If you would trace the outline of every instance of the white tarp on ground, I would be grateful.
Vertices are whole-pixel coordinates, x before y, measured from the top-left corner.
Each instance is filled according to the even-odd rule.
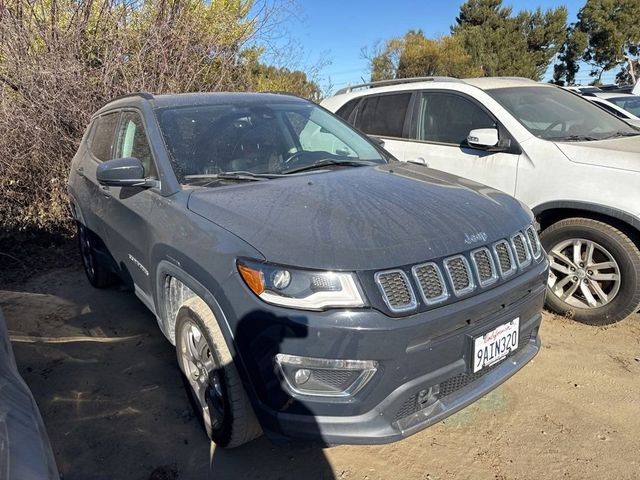
[[[48,437],[36,403],[29,389],[19,373],[15,361],[2,311],[0,309],[0,480],[59,480],[59,477]]]

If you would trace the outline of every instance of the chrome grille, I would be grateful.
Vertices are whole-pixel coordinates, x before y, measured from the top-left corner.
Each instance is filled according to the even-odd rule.
[[[529,226],[526,230],[527,236],[531,250],[535,259],[538,259],[541,253],[541,246],[536,232],[534,226]]]
[[[500,271],[503,277],[508,276],[515,272],[516,266],[509,245],[506,240],[501,240],[494,245],[494,249],[498,260]]]
[[[462,295],[471,292],[475,287],[467,259],[461,255],[445,259],[444,264],[455,294],[458,295]]]
[[[416,300],[412,289],[405,273],[401,270],[391,270],[389,271],[379,272],[375,274],[375,280],[381,291],[384,300],[390,310],[394,312],[400,312],[410,310],[416,307]]]
[[[447,289],[439,267],[434,263],[427,263],[421,265],[413,266],[412,271],[413,275],[417,282],[421,292],[424,301],[429,305],[441,302],[448,298]]]
[[[525,236],[520,232],[519,232],[512,236],[511,241],[515,251],[518,264],[521,267],[525,267],[531,263],[531,256],[529,251],[527,247]]]
[[[486,286],[495,282],[498,278],[494,261],[489,250],[486,248],[481,248],[471,253],[472,259],[475,266],[479,282],[481,286]]]

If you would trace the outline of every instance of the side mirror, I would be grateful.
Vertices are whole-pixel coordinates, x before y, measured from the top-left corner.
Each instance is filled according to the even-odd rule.
[[[498,130],[495,128],[484,128],[482,129],[477,129],[471,130],[467,137],[467,143],[472,147],[483,149],[490,149],[494,147],[498,146],[499,141]]]
[[[132,186],[147,187],[155,185],[155,181],[144,179],[144,168],[139,159],[131,157],[105,161],[97,167],[96,174],[97,180],[101,185],[123,187]]]

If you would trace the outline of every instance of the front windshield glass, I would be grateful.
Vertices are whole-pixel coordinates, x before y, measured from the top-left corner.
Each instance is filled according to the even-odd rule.
[[[640,117],[640,97],[633,95],[628,96],[609,98],[606,99],[619,107],[625,110],[638,117]]]
[[[497,101],[534,135],[547,140],[572,140],[576,141],[599,140],[616,136],[640,134],[639,131],[585,99],[564,90],[547,86],[534,86],[530,87],[515,87],[487,90],[487,93]]]
[[[326,164],[365,165],[385,162],[383,156],[370,141],[344,123],[313,104],[288,102],[290,103],[250,105],[226,104],[203,105],[165,108],[157,110],[157,117],[176,175],[181,183],[189,183],[194,179],[231,173],[247,175],[276,175],[299,170],[317,163]]]

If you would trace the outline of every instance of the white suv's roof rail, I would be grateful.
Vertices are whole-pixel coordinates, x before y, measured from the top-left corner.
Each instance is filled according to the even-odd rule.
[[[372,88],[393,85],[409,83],[434,81],[445,82],[462,82],[462,80],[453,77],[439,76],[433,76],[429,77],[417,77],[393,79],[370,82],[346,87],[337,91],[335,95],[349,93],[357,89]]]

